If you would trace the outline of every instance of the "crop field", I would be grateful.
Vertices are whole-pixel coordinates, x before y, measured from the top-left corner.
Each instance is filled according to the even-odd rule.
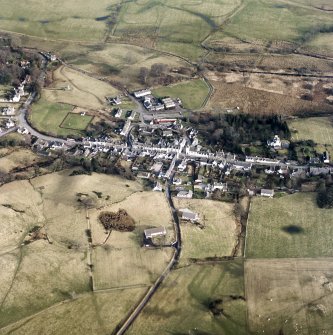
[[[333,329],[333,311],[332,307],[333,301],[332,291],[333,287],[333,271],[332,258],[322,259],[284,259],[246,260],[245,265],[245,282],[248,313],[249,330],[254,333],[277,334],[297,334],[308,335],[331,334]]]
[[[177,84],[165,87],[161,87],[153,90],[153,94],[159,97],[169,96],[173,98],[180,98],[182,101],[183,107],[189,109],[197,109],[201,108],[203,103],[209,92],[209,89],[207,85],[204,80],[200,79],[195,79],[197,80],[192,80],[188,82],[184,82]]]
[[[26,181],[17,181],[3,185],[0,189],[0,262],[3,270],[0,277],[2,285],[0,292],[0,328],[10,324],[61,301],[73,298],[79,294],[90,290],[87,263],[87,254],[88,242],[86,234],[87,223],[85,206],[77,200],[83,198],[90,198],[90,205],[96,207],[109,205],[123,200],[133,193],[143,189],[139,183],[122,179],[118,177],[96,174],[88,175],[68,176],[72,171],[64,171],[60,173],[49,174]],[[42,237],[27,243],[22,244],[31,234],[32,229],[37,226],[43,228],[48,239]]]
[[[61,128],[70,129],[81,130],[85,130],[89,125],[93,119],[95,117],[88,115],[82,115],[75,113],[68,113],[60,125]]]
[[[68,67],[60,66],[53,74],[54,81],[51,86],[44,90],[43,93],[46,99],[51,102],[64,103],[88,109],[97,110],[106,107],[106,96],[114,96],[118,94],[118,91],[110,85],[104,82],[81,73]]]
[[[52,103],[48,101],[43,96],[38,102],[33,105],[32,111],[29,116],[30,117],[30,121],[33,127],[40,131],[46,132],[50,134],[58,135],[62,136],[66,136],[70,134],[79,134],[81,133],[72,129],[62,129],[60,126],[63,121],[68,114],[73,108],[73,106],[67,104],[59,103]]]
[[[173,251],[171,247],[154,249],[143,247],[143,232],[146,228],[164,226],[167,231],[167,236],[165,237],[164,244],[170,244],[174,239],[174,233],[170,211],[163,194],[150,192],[139,192],[129,196],[125,200],[99,210],[89,211],[92,227],[92,236],[95,247],[93,253],[94,275],[94,285],[96,290],[101,289],[142,285],[146,286],[151,284],[165,268],[171,259]],[[98,221],[98,216],[101,211],[107,211],[116,212],[120,209],[124,209],[135,221],[136,227],[133,232],[122,232],[112,231],[110,236],[105,244],[106,235],[102,226]]]
[[[234,261],[236,262],[228,262],[212,265],[192,265],[188,267],[180,268],[170,273],[166,280],[129,330],[128,334],[144,334],[148,335],[165,334],[218,334],[222,335],[237,334],[241,335],[246,333],[245,319],[246,312],[245,301],[241,298],[244,294],[243,279],[243,263]],[[222,300],[223,315],[214,315],[209,307],[210,303],[218,299]],[[232,295],[234,299],[230,298]]]
[[[300,193],[292,195],[287,195],[277,198],[272,199],[256,197],[252,200],[247,231],[246,257],[251,258],[276,258],[299,257],[324,257],[333,256],[330,237],[333,232],[333,228],[331,224],[333,212],[333,209],[321,209],[316,206],[316,193]]]
[[[17,322],[0,330],[0,335],[22,335],[45,334],[55,335],[62,334],[68,334],[77,335],[88,334],[92,335],[109,334],[114,330],[117,325],[137,302],[145,292],[146,288],[135,288],[124,290],[118,290],[106,292],[90,293],[79,295],[49,308],[34,316]]]
[[[236,243],[237,235],[237,230],[236,219],[233,212],[233,204],[203,199],[185,199],[173,198],[174,204],[177,209],[187,208],[199,214],[200,222],[204,227],[203,229],[191,223],[181,223],[181,228],[183,248],[181,254],[181,263],[187,263],[191,258],[202,259],[209,257],[214,257],[231,256]]]

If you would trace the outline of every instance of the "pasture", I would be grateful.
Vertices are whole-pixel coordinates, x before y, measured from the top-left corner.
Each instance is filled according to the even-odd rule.
[[[47,88],[43,90],[43,94],[46,100],[52,102],[69,104],[87,109],[98,110],[107,106],[105,96],[116,96],[119,92],[114,87],[104,82],[64,66],[61,66],[53,72],[53,83]]]
[[[65,117],[60,125],[61,128],[79,130],[85,130],[89,125],[93,119],[95,117],[88,115],[82,115],[75,113],[68,113],[66,117]]]
[[[333,209],[321,209],[316,206],[316,193],[298,193],[291,195],[287,195],[277,198],[272,199],[257,197],[252,200],[247,229],[246,252],[246,258],[259,258],[326,257],[333,256],[330,237],[333,233],[332,221]]]
[[[8,173],[13,169],[31,165],[32,164],[38,162],[42,160],[39,156],[32,152],[32,151],[24,149],[20,149],[16,150],[10,151],[3,155],[2,156],[0,151],[0,173]]]
[[[0,335],[22,335],[45,334],[55,335],[64,334],[80,335],[85,334],[97,335],[104,334],[111,334],[117,325],[144,294],[145,288],[132,288],[134,289],[107,291],[109,292],[88,293],[75,296],[65,301],[55,305],[30,318],[29,317],[12,324],[0,330]]]
[[[80,134],[80,132],[72,129],[66,129],[59,127],[68,114],[73,108],[73,106],[67,104],[59,103],[52,103],[45,99],[44,95],[40,98],[37,103],[33,104],[32,110],[29,116],[30,121],[32,126],[38,130],[44,132],[55,135],[64,136],[71,134],[75,135]]]
[[[181,264],[187,264],[191,258],[204,259],[207,257],[215,257],[231,256],[236,243],[237,235],[237,230],[236,219],[233,212],[234,207],[233,204],[225,203],[217,201],[203,199],[185,199],[173,198],[174,204],[177,209],[187,208],[199,214],[200,222],[203,226],[203,228],[189,222],[182,222],[181,227],[182,241]]]
[[[127,334],[144,334],[148,335],[163,334],[218,334],[222,335],[237,334],[241,335],[246,334],[246,308],[244,300],[242,298],[244,294],[243,277],[243,265],[241,261],[233,261],[210,265],[192,265],[188,267],[180,268],[170,273],[170,274],[129,330]],[[211,310],[211,304],[218,299],[223,300],[219,308],[223,308],[223,314],[219,315],[214,315]]]
[[[187,82],[183,82],[178,84],[157,88],[153,90],[153,94],[158,97],[162,97],[169,96],[172,98],[180,98],[182,101],[183,107],[187,109],[200,109],[202,106],[209,92],[209,89],[205,81],[201,79],[192,80]]]
[[[246,260],[245,265],[245,281],[248,315],[249,331],[255,334],[259,333],[272,334],[296,334],[308,335],[331,334],[333,327],[332,319],[333,313],[333,298],[332,294],[333,284],[332,280],[333,274],[332,258],[319,258],[315,259],[284,259]]]
[[[163,226],[167,229],[167,235],[163,240],[163,244],[170,244],[174,239],[174,231],[170,212],[164,194],[151,192],[138,192],[129,196],[124,200],[103,208],[89,211],[92,230],[92,236],[94,247],[93,254],[94,274],[94,285],[96,290],[103,289],[120,287],[127,287],[140,285],[145,286],[152,284],[163,271],[169,262],[173,253],[173,249],[169,247],[161,248],[147,248],[143,247],[143,230],[149,228]],[[133,232],[122,232],[112,231],[110,236],[105,243],[107,236],[101,224],[98,220],[98,215],[103,211],[117,212],[119,209],[123,209],[134,219],[136,227]]]
[[[90,290],[89,277],[87,262],[88,239],[86,233],[87,226],[86,209],[83,203],[78,201],[84,197],[91,199],[90,204],[95,207],[109,205],[123,200],[133,193],[142,190],[141,185],[134,181],[125,180],[118,177],[96,174],[88,175],[69,176],[72,171],[64,171],[60,173],[49,174],[26,181],[17,181],[6,184],[0,187],[0,262],[3,270],[0,277],[2,284],[0,291],[0,328],[64,300],[70,299],[82,293]],[[35,226],[42,227],[47,235],[47,239],[42,238],[28,243],[23,243]]]

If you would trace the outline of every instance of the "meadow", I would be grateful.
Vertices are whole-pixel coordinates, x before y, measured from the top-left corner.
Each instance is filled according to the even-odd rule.
[[[316,206],[316,193],[299,193],[291,195],[286,195],[281,197],[270,199],[257,197],[252,200],[247,230],[246,258],[270,258],[325,257],[333,256],[330,237],[333,233],[331,222],[333,210],[329,209],[321,209]]]
[[[237,230],[236,219],[233,212],[234,207],[233,204],[226,203],[204,199],[185,199],[173,198],[174,204],[177,209],[187,208],[199,214],[200,220],[200,224],[204,226],[201,228],[193,223],[185,222],[181,222],[182,245],[183,245],[180,264],[188,264],[191,258],[199,259],[203,260],[207,257],[215,257],[231,256],[236,243],[237,235]]]
[[[66,117],[65,117],[60,125],[61,128],[71,129],[80,130],[85,130],[89,125],[92,121],[94,117],[89,115],[82,115],[75,113],[68,113]]]
[[[153,90],[153,94],[158,97],[162,97],[169,96],[173,98],[180,98],[182,102],[184,108],[193,110],[201,108],[209,92],[209,89],[205,81],[201,79],[195,79],[197,80],[192,80],[169,86],[156,88]]]
[[[193,265],[175,270],[170,274],[132,326],[129,330],[127,334],[144,334],[148,335],[165,334],[218,334],[222,335],[237,334],[241,335],[246,333],[246,306],[243,299],[244,291],[243,265],[241,261],[233,261],[210,265]],[[222,300],[223,315],[214,315],[210,309],[210,303],[218,299]],[[239,298],[230,299],[231,296]]]
[[[333,328],[332,318],[333,312],[332,305],[333,299],[332,292],[333,284],[332,280],[333,276],[332,258],[301,259],[253,259],[245,261],[245,282],[248,313],[249,333],[288,334],[300,334],[304,335],[311,334],[315,335],[331,333]]]

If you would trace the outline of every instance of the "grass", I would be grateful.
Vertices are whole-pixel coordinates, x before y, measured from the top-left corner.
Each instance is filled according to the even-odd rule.
[[[9,326],[4,329],[0,330],[0,335],[10,335],[55,334],[66,334],[69,332],[73,335],[89,334],[93,335],[110,334],[115,329],[117,325],[145,292],[145,288],[135,288],[133,289],[121,290],[99,293],[88,293],[77,297],[64,303],[53,306],[51,309],[46,310],[30,319],[19,321]]]
[[[181,226],[182,241],[183,245],[181,256],[181,263],[187,264],[189,260],[191,258],[203,259],[207,257],[214,257],[231,256],[234,247],[236,243],[236,220],[233,211],[233,204],[229,204],[221,202],[203,199],[205,200],[191,199],[191,200],[175,198],[173,199],[176,209],[187,208],[199,214],[200,218],[200,223],[204,225],[203,230],[191,223],[182,223]]]
[[[76,1],[72,0],[69,1],[59,0],[56,5],[47,5],[42,1],[38,1],[28,0],[24,6],[20,6],[21,2],[18,0],[12,2],[2,4],[2,16],[0,22],[0,28],[7,30],[30,35],[53,39],[83,40],[84,41],[98,41],[103,39],[106,28],[106,22],[96,20],[96,18],[105,16],[111,14],[112,9],[107,9],[116,1],[102,0],[97,4],[89,3],[83,0]]]
[[[245,264],[245,281],[248,311],[249,332],[255,334],[259,333],[272,334],[330,334],[332,330],[332,278],[333,274],[332,259],[328,258],[326,259],[287,259],[247,260]]]
[[[278,198],[270,199],[257,197],[253,199],[249,216],[247,238],[246,257],[251,258],[273,258],[296,257],[324,257],[333,256],[330,237],[333,233],[331,221],[333,210],[321,209],[316,206],[316,194],[312,193],[299,193],[292,195],[288,195]]]
[[[75,70],[62,66],[53,73],[54,82],[47,89],[43,90],[43,95],[48,101],[52,102],[65,103],[87,109],[97,110],[107,107],[105,96],[116,96],[120,92],[110,85],[104,82],[81,73]],[[69,85],[69,90],[67,89]]]
[[[26,181],[16,181],[1,186],[0,195],[0,203],[7,206],[0,206],[0,264],[3,270],[0,277],[2,284],[0,291],[0,299],[2,303],[0,311],[0,328],[59,302],[90,290],[87,263],[88,240],[86,234],[87,225],[86,210],[78,201],[78,194],[84,193],[93,200],[94,206],[107,206],[123,200],[132,193],[142,190],[142,186],[138,182],[125,180],[118,177],[96,174],[88,175],[68,176],[72,172],[67,170],[60,173],[49,174]],[[45,240],[39,240],[27,245],[22,246],[22,242],[32,227],[37,225],[44,226],[52,245]]]
[[[90,215],[92,227],[92,232],[93,242],[96,246],[93,253],[94,273],[94,281],[96,289],[102,289],[138,285],[151,285],[163,271],[171,259],[173,251],[171,248],[151,249],[143,247],[143,230],[151,227],[164,226],[167,230],[167,235],[163,243],[168,244],[174,240],[174,232],[170,212],[165,198],[163,194],[157,194],[153,192],[140,192],[131,195],[125,200],[99,210],[92,211]],[[98,220],[98,216],[102,210],[116,212],[120,209],[125,209],[130,216],[135,220],[136,227],[134,231],[129,233],[113,231],[110,237],[105,244],[99,245],[105,240],[106,235],[102,226]]]
[[[180,98],[182,101],[183,107],[189,109],[199,109],[202,107],[203,103],[209,92],[209,88],[203,79],[197,79],[186,82],[183,82],[179,84],[172,85],[170,86],[157,88],[153,90],[153,94],[159,97],[169,96],[173,98]]]
[[[63,121],[60,126],[62,128],[80,130],[85,130],[89,125],[93,119],[93,116],[76,114],[77,113],[68,113],[64,120]]]
[[[60,127],[61,124],[73,107],[67,104],[59,103],[52,103],[48,101],[42,96],[42,97],[37,103],[33,104],[32,111],[30,115],[30,121],[33,127],[40,131],[49,133],[58,136],[67,136],[71,134],[76,135],[82,133],[75,130],[64,129]]]
[[[287,4],[281,1],[273,1],[247,0],[242,10],[236,14],[224,28],[225,33],[243,40],[282,41],[294,42],[298,43],[302,41],[305,33],[309,32],[318,27],[318,21],[322,25],[333,25],[333,18],[327,13],[318,11],[311,8],[303,7],[292,4]]]
[[[190,333],[231,335],[232,334],[246,334],[245,318],[246,308],[243,300],[228,300],[229,295],[241,296],[244,294],[243,279],[243,265],[241,261],[237,261],[211,265],[192,265],[188,267],[177,269],[170,274],[143,311],[133,325],[129,330],[128,334],[144,334],[148,335],[163,334],[188,334]],[[224,312],[229,316],[213,316],[208,307],[209,303],[216,299],[223,299],[225,303],[223,304]]]

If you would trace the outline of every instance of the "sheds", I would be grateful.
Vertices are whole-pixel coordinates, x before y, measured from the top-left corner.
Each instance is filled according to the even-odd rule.
[[[165,109],[172,109],[176,107],[176,106],[175,102],[170,98],[169,97],[162,99],[162,103],[164,104]]]
[[[151,91],[149,89],[146,89],[142,90],[136,91],[133,93],[136,99],[141,98],[143,97],[151,94]]]
[[[272,189],[261,189],[261,191],[260,195],[266,197],[270,197],[271,199],[274,195],[274,190]]]
[[[163,236],[167,235],[166,234],[166,230],[165,227],[155,227],[157,228],[152,228],[144,230],[144,234],[146,239],[150,239],[154,237]]]

